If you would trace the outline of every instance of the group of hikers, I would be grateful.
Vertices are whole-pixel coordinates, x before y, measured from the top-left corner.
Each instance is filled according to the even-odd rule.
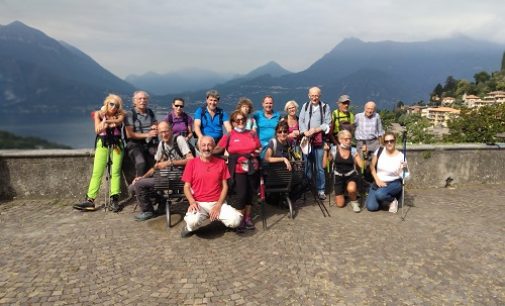
[[[96,210],[95,202],[106,167],[110,173],[109,208],[116,213],[122,210],[119,201],[122,160],[125,152],[134,164],[135,176],[128,189],[134,194],[142,212],[135,216],[136,221],[148,220],[156,216],[152,195],[155,188],[157,174],[174,169],[181,171],[181,179],[184,183],[184,194],[189,204],[181,237],[188,237],[203,224],[206,219],[219,220],[239,232],[255,229],[252,214],[252,205],[259,188],[261,177],[270,164],[279,163],[285,166],[287,171],[292,171],[294,163],[303,163],[305,177],[298,182],[310,182],[318,200],[326,200],[326,168],[334,178],[335,205],[345,207],[347,198],[354,212],[360,212],[361,208],[357,200],[358,191],[363,184],[369,184],[365,207],[370,211],[378,211],[382,205],[394,213],[398,211],[398,199],[402,189],[402,180],[408,170],[404,154],[396,149],[396,134],[384,131],[374,101],[366,102],[364,112],[354,115],[349,109],[351,98],[343,94],[337,101],[337,109],[331,111],[330,105],[321,101],[321,91],[317,86],[308,90],[308,101],[301,106],[293,99],[285,103],[284,113],[275,112],[273,96],[264,96],[262,103],[262,109],[254,112],[252,100],[245,98],[240,98],[234,111],[230,115],[218,106],[220,95],[216,90],[209,90],[206,94],[206,103],[195,111],[194,118],[184,112],[185,102],[181,97],[172,100],[172,110],[159,122],[149,106],[149,94],[143,90],[133,93],[133,108],[126,112],[121,97],[111,94],[106,97],[101,108],[93,114],[96,136],[93,171],[84,202],[74,205],[75,209],[87,211]],[[236,197],[235,203],[227,203],[226,198],[231,191]]]

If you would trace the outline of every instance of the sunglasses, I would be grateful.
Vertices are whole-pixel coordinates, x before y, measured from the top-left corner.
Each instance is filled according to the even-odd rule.
[[[286,134],[290,133],[286,130],[280,130],[276,132],[279,134]]]
[[[237,123],[240,122],[245,122],[245,118],[237,118],[233,121]]]
[[[184,105],[176,104],[174,104],[174,107],[179,108],[184,108]]]
[[[112,108],[117,107],[117,104],[116,104],[112,102],[108,103],[109,107]]]
[[[394,144],[395,142],[395,140],[393,139],[391,140],[384,140],[384,143],[387,144]]]

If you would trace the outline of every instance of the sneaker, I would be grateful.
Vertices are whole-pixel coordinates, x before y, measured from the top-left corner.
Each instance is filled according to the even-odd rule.
[[[94,201],[95,200],[87,198],[86,201],[83,202],[78,204],[73,205],[73,208],[79,210],[88,211],[92,211],[96,210],[95,203],[94,205]]]
[[[136,221],[145,221],[154,217],[154,216],[153,212],[150,211],[146,211],[139,214],[134,217]]]
[[[389,210],[389,212],[393,213],[397,213],[398,209],[398,201],[399,200],[395,199],[390,203]]]
[[[326,199],[326,195],[325,195],[324,191],[319,191],[318,193],[318,197],[320,200],[324,200]]]
[[[245,219],[244,226],[246,230],[255,230],[255,226],[251,219],[250,218],[246,218],[248,219]]]
[[[190,237],[193,233],[193,232],[188,230],[186,225],[184,225],[181,232],[181,238],[186,238]]]
[[[121,209],[121,207],[119,203],[119,197],[118,195],[114,195],[110,197],[110,210],[116,213],[118,213]]]
[[[350,201],[350,203],[354,212],[357,213],[359,213],[361,210],[359,203],[356,201]]]

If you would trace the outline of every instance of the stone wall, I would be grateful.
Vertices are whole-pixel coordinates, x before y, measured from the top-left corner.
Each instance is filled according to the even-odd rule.
[[[28,151],[8,150],[0,150],[0,199],[10,199],[14,197],[38,197],[42,196],[74,198],[78,200],[82,199],[86,193],[92,169],[93,159],[93,150],[32,150]],[[452,185],[459,185],[481,183],[489,184],[505,182],[505,144],[497,145],[473,144],[459,144],[455,145],[413,145],[408,147],[407,158],[413,176],[407,183],[408,188],[445,187],[448,181]],[[132,166],[125,157],[125,173],[130,175],[123,175],[123,190],[126,190],[126,182],[131,178]],[[106,185],[104,181],[102,187],[101,198]]]

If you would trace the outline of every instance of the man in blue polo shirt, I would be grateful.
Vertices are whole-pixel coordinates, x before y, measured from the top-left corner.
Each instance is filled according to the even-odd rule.
[[[275,128],[277,124],[280,119],[280,114],[274,111],[273,108],[274,101],[272,96],[265,96],[262,103],[263,110],[259,110],[254,113],[253,118],[255,119],[257,126],[257,132],[262,146],[262,150],[260,155],[262,159],[263,158],[267,148],[270,139],[275,138]]]
[[[211,136],[217,144],[219,140],[223,135],[223,124],[228,133],[232,130],[228,114],[224,112],[221,108],[217,107],[220,97],[220,96],[217,90],[209,90],[206,94],[206,105],[197,109],[194,115],[194,131],[199,139],[204,136]]]

